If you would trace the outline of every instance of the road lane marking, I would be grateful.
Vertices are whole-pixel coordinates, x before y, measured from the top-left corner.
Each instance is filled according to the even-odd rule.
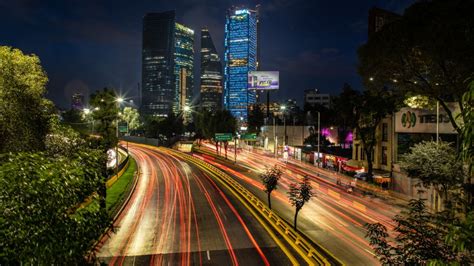
[[[207,257],[209,262],[211,260],[210,256],[210,252],[211,251],[207,250]]]
[[[340,200],[340,193],[334,191],[330,189],[328,189],[328,195],[329,195],[334,198]]]

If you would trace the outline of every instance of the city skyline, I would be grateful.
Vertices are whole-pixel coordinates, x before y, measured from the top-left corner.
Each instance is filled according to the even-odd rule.
[[[50,78],[48,85],[48,97],[63,109],[69,107],[72,93],[79,92],[87,97],[93,92],[104,87],[116,88],[136,102],[138,94],[137,85],[141,80],[141,25],[144,14],[148,12],[161,12],[167,10],[176,10],[178,21],[198,31],[206,25],[213,36],[219,57],[223,58],[225,11],[233,5],[255,6],[256,3],[223,1],[209,2],[204,6],[197,2],[177,1],[162,3],[142,3],[129,7],[124,2],[104,3],[83,2],[70,4],[59,3],[43,4],[35,4],[24,1],[0,2],[1,9],[10,10],[0,20],[14,25],[0,29],[1,44],[20,48],[27,53],[33,53],[39,56]],[[356,50],[367,38],[367,17],[369,8],[376,6],[400,14],[412,1],[366,1],[358,3],[346,2],[346,8],[341,8],[341,3],[308,2],[296,1],[291,2],[271,1],[261,1],[261,11],[263,20],[262,29],[261,65],[263,70],[279,68],[281,77],[281,90],[272,94],[271,99],[282,100],[295,97],[301,106],[305,89],[317,88],[326,93],[337,94],[345,81],[357,89],[362,88],[356,69]],[[193,76],[199,76],[200,55],[195,55],[196,68]],[[199,83],[195,82],[194,93],[199,91]],[[199,51],[199,45],[195,45],[195,51]],[[201,37],[197,33],[195,38]]]

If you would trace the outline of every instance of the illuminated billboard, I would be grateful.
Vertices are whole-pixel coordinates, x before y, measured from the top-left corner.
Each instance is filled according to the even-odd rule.
[[[277,71],[249,71],[248,74],[248,89],[251,90],[275,90],[279,89],[279,72]]]

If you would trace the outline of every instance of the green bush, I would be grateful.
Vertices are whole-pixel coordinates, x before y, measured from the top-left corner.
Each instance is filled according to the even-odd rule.
[[[0,155],[0,240],[0,264],[17,264],[21,263],[34,264],[76,264],[84,262],[84,255],[90,247],[93,242],[101,233],[107,222],[107,214],[99,209],[75,213],[75,208],[100,185],[102,156],[99,151],[90,150],[79,152],[75,158],[68,158],[64,157],[54,158],[47,156],[43,153],[29,153],[7,154]]]

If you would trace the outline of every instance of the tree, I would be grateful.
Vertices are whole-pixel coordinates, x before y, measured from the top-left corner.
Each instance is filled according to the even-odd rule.
[[[48,100],[44,98],[46,91],[45,86],[48,80],[47,76],[40,64],[39,58],[34,55],[25,55],[19,50],[4,46],[0,46],[0,143],[0,153],[9,152],[34,151],[39,151],[44,150],[44,140],[49,131],[51,117],[54,116],[53,111],[53,104]]]
[[[72,109],[61,114],[62,118],[62,123],[69,125],[70,127],[84,135],[91,133],[89,129],[89,124],[92,123],[92,115],[91,113],[87,114],[86,115],[83,111]]]
[[[367,88],[387,86],[394,87],[402,92],[409,92],[429,97],[434,100],[438,101],[447,114],[454,128],[461,134],[461,127],[462,121],[457,121],[447,102],[455,102],[462,112],[461,97],[466,90],[467,79],[474,71],[474,40],[472,32],[474,1],[452,0],[453,1],[436,0],[432,1],[419,1],[406,9],[402,17],[386,25],[371,37],[366,44],[359,48],[359,65],[358,70]]]
[[[211,124],[212,126],[215,130],[214,134],[217,133],[235,133],[237,130],[237,121],[231,113],[227,110],[220,110],[215,113],[211,120]],[[224,143],[225,155],[226,160],[227,158],[227,147],[228,143],[226,140]]]
[[[126,120],[129,130],[135,130],[139,128],[141,124],[139,119],[140,117],[137,109],[130,107],[125,107],[122,112],[122,116],[121,117],[125,122]]]
[[[271,168],[266,169],[266,171],[260,175],[260,178],[265,187],[265,190],[264,190],[267,194],[268,204],[270,209],[272,209],[271,204],[271,194],[273,190],[277,189],[278,181],[281,177],[282,173],[281,169],[276,165]]]
[[[368,180],[372,180],[373,164],[373,157],[372,152],[378,140],[376,135],[377,129],[382,119],[396,111],[398,107],[399,100],[398,96],[386,88],[380,89],[373,88],[369,90],[365,90],[360,99],[354,99],[355,103],[357,103],[354,110],[354,117],[357,122],[355,125],[356,138],[361,140],[364,152],[365,153],[368,165]]]
[[[96,125],[97,132],[101,135],[105,151],[116,146],[118,142],[118,139],[116,135],[116,124],[118,120],[119,108],[117,101],[117,97],[115,91],[105,88],[101,91],[97,91],[91,95],[90,100],[90,105],[96,110],[92,113],[93,119],[99,122],[97,126]]]
[[[353,89],[349,84],[345,83],[343,86],[342,91],[338,96],[331,99],[331,112],[335,114],[334,117],[334,123],[338,128],[338,135],[340,143],[345,143],[345,138],[349,132],[351,132],[357,125],[357,120],[356,113],[353,111],[360,106],[361,97],[361,93],[358,91]]]
[[[218,110],[212,113],[204,109],[200,114],[196,116],[196,129],[197,133],[207,139],[214,139],[216,133],[232,133],[236,132],[237,128],[237,121],[228,110]],[[227,140],[224,144],[225,150],[225,154],[227,159]],[[218,147],[219,143],[216,139],[216,150],[218,153]]]
[[[375,256],[385,265],[425,265],[432,261],[436,260],[445,264],[466,262],[466,256],[461,253],[456,253],[444,240],[446,232],[443,228],[434,224],[435,216],[426,211],[424,200],[419,199],[417,200],[411,200],[408,205],[408,212],[403,215],[397,215],[394,219],[397,225],[395,228],[396,235],[394,245],[388,240],[389,235],[385,226],[379,223],[364,225],[367,229],[366,237],[369,238],[369,243],[375,252]]]
[[[94,108],[94,112],[92,114],[93,119],[99,121],[97,128],[97,132],[101,135],[102,153],[106,155],[108,150],[114,147],[118,144],[118,139],[116,135],[116,124],[118,120],[119,107],[117,102],[117,98],[115,92],[104,87],[103,91],[96,91],[90,98],[90,106]],[[101,176],[102,178],[98,188],[98,193],[100,197],[100,206],[104,211],[106,208],[106,181],[108,174],[106,163],[102,167],[102,171]]]
[[[314,194],[313,194],[309,179],[306,175],[301,182],[297,183],[291,183],[290,186],[290,190],[287,192],[291,205],[295,207],[296,209],[294,219],[294,229],[297,230],[297,217],[299,212],[306,202],[308,202]]]
[[[264,114],[257,103],[249,108],[248,123],[248,132],[251,133],[255,133],[259,134],[264,123]]]
[[[465,175],[462,161],[458,160],[455,149],[445,142],[424,141],[415,145],[410,149],[410,153],[403,156],[401,162],[401,167],[406,170],[409,176],[415,178],[419,178],[424,186],[428,187],[432,186],[443,198],[447,208],[450,206],[450,199],[448,193],[451,191],[455,191],[460,188],[464,180]]]

